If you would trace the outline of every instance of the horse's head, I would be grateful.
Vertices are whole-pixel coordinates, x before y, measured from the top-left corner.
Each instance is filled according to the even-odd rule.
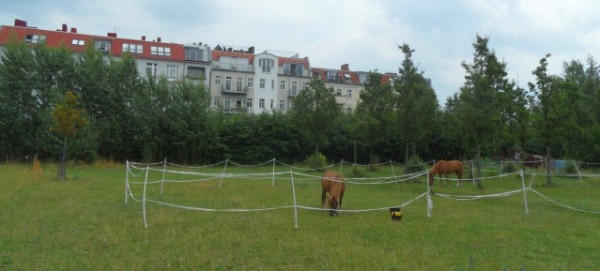
[[[433,185],[434,181],[434,175],[431,173],[429,173],[428,176],[429,185]]]
[[[327,202],[329,209],[332,209],[329,211],[331,216],[334,216],[338,214],[337,208],[338,210],[339,203],[335,196],[331,196],[327,198]]]

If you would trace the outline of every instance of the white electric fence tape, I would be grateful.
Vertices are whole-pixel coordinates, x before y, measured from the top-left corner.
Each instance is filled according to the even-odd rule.
[[[322,176],[303,173],[293,170],[309,171],[313,169],[295,167],[278,161],[275,158],[264,163],[255,165],[243,165],[227,160],[207,166],[195,167],[178,165],[166,161],[154,163],[148,163],[126,162],[125,191],[125,204],[129,198],[142,203],[144,226],[148,228],[146,209],[147,202],[170,207],[197,211],[220,212],[248,212],[265,211],[294,208],[294,227],[298,228],[298,209],[322,211],[332,209],[298,205],[294,180],[320,180]],[[275,186],[275,179],[290,180],[292,188],[293,205],[262,208],[246,209],[239,208],[233,209],[218,209],[181,205],[148,198],[147,192],[147,185],[161,183],[160,192],[162,194],[164,183],[180,183],[213,181],[220,179],[219,186],[221,188],[224,178],[232,178],[248,180],[264,180],[268,177],[272,178],[272,185]],[[520,171],[516,173],[501,174],[494,176],[482,177],[478,179],[498,179],[517,174],[520,178],[522,187],[520,189],[484,195],[455,195],[434,193],[427,180],[427,191],[412,199],[399,205],[365,209],[346,209],[337,211],[349,213],[356,213],[386,210],[396,207],[404,207],[423,197],[427,199],[427,215],[431,218],[433,206],[432,195],[452,200],[463,201],[490,198],[508,197],[523,192],[525,213],[528,214],[527,197],[526,191],[532,191],[544,199],[556,205],[576,211],[596,214],[600,214],[600,211],[589,211],[562,204],[546,196],[532,188],[534,176],[547,176],[547,174],[531,174],[531,180],[529,186],[525,187],[524,172]],[[345,178],[347,184],[368,185],[386,184],[404,182],[428,175],[429,170],[396,176],[391,176],[375,178]],[[273,171],[269,173],[226,173],[227,166],[232,165],[249,168],[263,166],[272,164]],[[167,165],[181,169],[185,168],[198,170],[224,164],[222,173],[211,173],[168,169]],[[600,178],[600,174],[581,174],[577,167],[577,174],[549,174],[555,176]],[[171,175],[183,175],[201,177],[196,179],[182,180],[171,180],[166,178],[167,173]],[[141,199],[136,198],[130,185],[144,185]],[[150,172],[162,173],[162,179],[154,181],[147,180]],[[291,169],[289,171],[275,172],[276,162]],[[458,179],[434,177],[440,182],[446,180],[458,181]],[[144,181],[131,181],[130,179],[140,179],[144,173]],[[337,163],[317,170],[322,170],[336,166]],[[389,164],[393,166],[394,162],[390,161],[379,165]],[[281,175],[289,175],[289,177],[277,177]],[[345,162],[341,160],[340,169]],[[346,163],[355,166],[359,164]]]

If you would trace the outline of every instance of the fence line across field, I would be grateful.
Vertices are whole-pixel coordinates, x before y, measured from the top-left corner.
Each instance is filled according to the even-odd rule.
[[[125,179],[125,204],[130,198],[136,202],[141,202],[144,226],[148,227],[146,208],[146,202],[169,207],[198,211],[221,212],[247,212],[266,211],[282,209],[294,209],[294,228],[298,227],[298,209],[326,211],[331,209],[301,205],[297,203],[294,179],[316,179],[320,180],[323,176],[293,171],[310,171],[310,169],[295,167],[283,163],[279,163],[291,169],[286,171],[275,171],[277,160],[273,159],[264,163],[244,167],[254,167],[272,165],[273,169],[271,173],[226,173],[227,165],[244,166],[228,160],[207,166],[201,166],[197,167],[177,165],[169,162],[165,158],[164,162],[148,163],[126,162]],[[202,182],[219,180],[219,187],[221,187],[224,178],[232,178],[248,180],[264,180],[271,177],[273,187],[276,179],[290,180],[293,201],[292,205],[278,206],[263,208],[245,209],[241,208],[231,209],[218,209],[181,205],[148,198],[147,191],[148,185],[161,183],[160,194],[163,194],[164,183]],[[532,188],[534,176],[544,176],[548,174],[526,173],[522,170],[516,173],[506,173],[488,177],[482,177],[478,179],[498,179],[512,175],[519,175],[521,182],[521,188],[514,190],[484,195],[456,195],[433,193],[428,181],[426,181],[426,191],[416,197],[398,205],[368,209],[338,210],[342,212],[355,213],[385,210],[396,207],[404,207],[423,197],[427,198],[427,216],[431,217],[433,206],[432,195],[451,200],[463,201],[512,196],[523,192],[523,198],[525,214],[529,214],[527,202],[527,192],[531,191],[547,201],[564,208],[587,213],[600,214],[600,211],[584,210],[563,204],[546,196]],[[396,176],[394,171],[392,176],[369,178],[345,178],[348,184],[365,185],[372,185],[396,183],[409,181],[429,174],[429,170]],[[223,169],[220,173],[198,172],[190,171],[190,169],[203,169],[217,166],[223,164]],[[167,173],[185,176],[193,176],[202,178],[183,180],[172,180],[165,178]],[[579,171],[575,174],[552,175],[556,176],[600,178],[600,174],[583,174]],[[135,198],[131,185],[143,185],[141,199]],[[149,180],[148,176],[151,171],[163,175],[160,180]],[[525,185],[525,174],[532,176],[528,186]],[[131,181],[129,177],[139,178],[144,174],[143,181]],[[326,169],[339,164],[343,166],[343,161],[321,169]],[[167,165],[173,166],[183,170],[167,169]],[[457,181],[458,179],[447,178],[447,180]],[[446,180],[446,178],[436,178],[438,180]],[[392,168],[394,163],[390,161]]]

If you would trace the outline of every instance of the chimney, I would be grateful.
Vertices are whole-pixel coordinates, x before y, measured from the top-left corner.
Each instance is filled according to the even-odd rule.
[[[71,28],[70,32],[73,33],[77,33],[77,28],[73,28],[75,27]]]
[[[67,32],[68,28],[66,23],[65,25],[63,22],[62,27],[62,32]]]
[[[341,65],[341,70],[345,71],[349,71],[349,64],[345,64]]]
[[[157,37],[157,42],[161,43],[159,42],[161,42],[161,37]]]
[[[253,54],[254,54],[255,50],[255,47],[254,46],[250,46],[248,49],[248,53]]]
[[[14,26],[23,27],[27,27],[27,22],[19,19],[15,19],[14,24]]]
[[[142,35],[141,39],[142,41],[146,41],[146,36],[144,35]]]
[[[110,37],[116,38],[117,37],[117,33],[113,32],[109,32],[108,31],[107,36]]]

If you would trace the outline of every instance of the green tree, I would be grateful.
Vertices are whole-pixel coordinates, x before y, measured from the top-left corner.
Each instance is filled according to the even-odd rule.
[[[415,50],[410,48],[408,44],[403,44],[400,48],[405,56],[399,71],[400,76],[398,81],[394,86],[397,96],[397,128],[399,128],[405,140],[405,154],[404,161],[408,161],[410,156],[417,156],[417,144],[428,145],[430,136],[436,128],[436,116],[439,112],[439,107],[436,94],[428,82],[423,75],[423,72],[418,70],[412,59],[412,55]]]
[[[481,169],[480,162],[483,148],[494,148],[494,137],[498,134],[502,121],[500,106],[501,102],[499,95],[506,87],[507,83],[507,79],[506,64],[498,59],[493,51],[488,48],[488,44],[489,38],[477,35],[476,42],[472,44],[475,50],[473,63],[467,63],[463,61],[461,65],[466,70],[465,82],[460,91],[460,111],[461,119],[465,122],[466,142],[473,142],[475,149],[477,172],[477,186],[481,189]]]
[[[0,128],[3,132],[0,135],[0,155],[4,158],[11,159],[20,158],[32,152],[35,148],[33,141],[35,130],[32,121],[35,117],[37,102],[33,94],[33,89],[30,83],[35,81],[33,68],[34,56],[27,46],[24,42],[17,41],[14,35],[9,38],[8,43],[0,56],[0,109]]]
[[[370,72],[367,77],[364,91],[360,93],[360,100],[354,113],[354,123],[353,132],[355,139],[361,142],[367,146],[369,150],[369,162],[374,164],[374,147],[383,142],[388,138],[391,128],[391,118],[394,108],[394,98],[391,84],[382,84],[382,74]],[[356,164],[356,156],[354,161]]]
[[[335,127],[334,123],[341,112],[336,103],[332,88],[326,88],[324,82],[318,79],[312,79],[307,88],[299,93],[293,100],[294,105],[290,112],[294,122],[303,132],[308,141],[315,149],[315,153],[319,152],[320,148],[329,144],[327,134]]]
[[[539,132],[542,144],[545,150],[546,161],[548,161],[551,155],[551,144],[556,141],[559,136],[559,129],[561,121],[560,117],[560,106],[559,102],[561,99],[559,91],[559,78],[556,76],[552,76],[547,73],[548,59],[552,54],[547,54],[539,60],[539,65],[532,73],[536,79],[536,83],[528,82],[530,90],[536,95],[537,100],[532,109],[536,115],[534,124]],[[547,183],[549,186],[552,182],[550,174],[550,167],[547,166]]]
[[[86,126],[88,122],[84,115],[85,111],[79,108],[78,97],[73,92],[69,91],[65,93],[63,101],[55,106],[54,110],[52,112],[52,116],[55,122],[50,130],[63,138],[63,144],[58,165],[57,175],[57,179],[61,181],[66,181],[67,144],[68,138],[73,136],[80,129]]]

